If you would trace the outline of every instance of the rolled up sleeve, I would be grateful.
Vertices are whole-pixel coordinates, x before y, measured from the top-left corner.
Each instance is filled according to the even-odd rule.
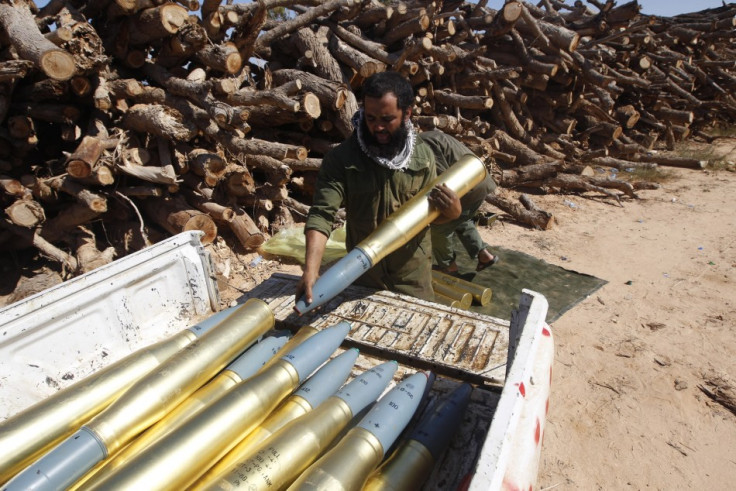
[[[336,213],[344,201],[345,193],[345,187],[344,170],[340,162],[328,154],[324,158],[319,171],[313,201],[305,225],[305,230],[316,230],[329,237],[331,232]]]

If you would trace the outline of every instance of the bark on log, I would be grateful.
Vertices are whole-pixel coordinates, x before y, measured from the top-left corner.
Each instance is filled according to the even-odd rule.
[[[102,251],[97,248],[96,241],[93,233],[83,228],[77,235],[75,256],[76,256],[78,268],[79,272],[83,274],[110,263],[113,261],[115,254],[115,247],[109,247]]]
[[[176,234],[190,230],[201,230],[204,234],[200,239],[203,244],[209,244],[217,237],[217,227],[213,219],[204,213],[193,209],[180,197],[171,197],[164,199],[146,199],[142,200],[141,205],[146,214],[155,223],[171,234]]]
[[[291,81],[299,81],[304,90],[315,94],[319,99],[321,105],[328,109],[337,110],[341,109],[346,103],[349,89],[345,84],[322,78],[310,73],[294,69],[281,69],[272,72],[273,83],[278,86],[285,84]]]
[[[19,3],[15,5],[0,3],[0,22],[11,43],[22,58],[31,61],[37,69],[41,70],[47,76],[55,80],[68,80],[74,75],[76,70],[73,57],[67,52],[59,48],[41,34],[30,11],[25,3]]]
[[[291,145],[252,138],[247,140],[231,141],[232,148],[237,150],[244,155],[266,155],[275,159],[280,160],[291,158],[301,160],[306,159],[308,153],[305,147],[298,145]]]
[[[291,20],[282,23],[257,39],[255,45],[255,51],[259,52],[270,46],[276,39],[291,33],[307,25],[322,16],[325,16],[343,6],[350,6],[356,1],[352,0],[329,0],[322,3],[317,7],[313,8]]]
[[[434,90],[432,93],[432,97],[441,104],[454,107],[468,109],[487,110],[493,107],[493,99],[490,97],[476,96],[466,96],[443,90]]]
[[[498,195],[490,195],[485,198],[485,201],[507,213],[515,220],[520,223],[530,226],[537,229],[547,230],[553,226],[554,222],[554,216],[544,211],[528,210],[522,206]]]
[[[101,156],[103,151],[103,143],[99,138],[90,136],[85,136],[76,149],[69,157],[66,164],[66,169],[69,174],[76,178],[85,178],[90,176],[97,165],[97,163]]]
[[[372,75],[386,70],[386,64],[370,57],[364,53],[355,49],[335,36],[332,36],[329,41],[329,49],[335,59],[352,68],[363,78],[367,78]]]
[[[143,10],[126,23],[128,42],[132,45],[143,45],[176,34],[179,29],[188,22],[188,12],[184,7],[171,3],[164,3],[164,4]]]
[[[99,217],[101,213],[92,209],[84,203],[76,203],[62,209],[55,217],[46,220],[41,229],[40,234],[44,239],[52,243],[64,240],[71,236],[71,232],[78,226],[87,224]]]
[[[305,122],[311,122],[317,119],[321,114],[321,108],[318,97],[311,93],[305,93],[299,98],[299,102],[295,102],[296,111],[288,111],[275,106],[263,106],[253,107],[250,114],[249,121],[254,124],[264,127],[273,126],[279,126],[296,123]]]
[[[45,182],[54,190],[63,192],[75,198],[78,202],[87,206],[93,213],[104,213],[107,209],[107,202],[106,198],[91,191],[85,188],[80,184],[65,177],[54,177]]]
[[[511,188],[525,185],[526,183],[543,180],[554,176],[563,169],[563,163],[558,161],[529,165],[515,169],[502,171],[500,184],[504,187]]]
[[[195,52],[195,57],[197,61],[210,68],[217,71],[223,72],[227,74],[236,74],[241,68],[243,64],[243,60],[237,47],[232,43],[222,43],[224,44],[206,45],[202,49]]]
[[[265,241],[266,237],[253,220],[243,209],[238,208],[234,210],[234,215],[228,222],[229,227],[240,243],[246,250],[254,250],[261,246]]]
[[[218,222],[227,222],[231,220],[235,213],[232,208],[220,204],[190,189],[183,188],[180,193],[185,196],[187,203],[192,205],[200,211],[205,213]]]
[[[196,129],[190,121],[185,120],[181,113],[172,108],[166,106],[153,104],[146,105],[142,104],[137,104],[130,108],[121,122],[121,125],[126,128],[137,132],[148,133],[163,138],[179,141],[190,141],[196,134]]]
[[[247,156],[246,163],[252,169],[257,169],[266,174],[268,183],[278,186],[287,183],[292,173],[291,168],[283,163],[281,160],[265,155],[256,155],[252,154]]]
[[[576,176],[569,174],[559,174],[556,176],[544,181],[546,185],[552,186],[561,190],[574,191],[588,191],[597,192],[615,200],[620,206],[620,197],[616,194],[609,191],[599,184],[606,184],[600,180],[596,184],[582,176]],[[612,187],[616,186],[608,186]]]
[[[692,158],[671,156],[653,155],[642,154],[638,156],[638,161],[652,163],[659,165],[683,168],[698,169],[702,169],[706,168],[708,161]]]

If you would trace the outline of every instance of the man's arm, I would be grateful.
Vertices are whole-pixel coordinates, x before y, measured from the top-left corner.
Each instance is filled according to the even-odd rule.
[[[296,296],[297,301],[304,294],[307,305],[311,304],[313,300],[312,288],[319,276],[319,270],[321,265],[321,261],[326,248],[328,237],[321,232],[316,230],[307,230],[305,234],[306,245],[305,262],[302,276],[297,285]]]
[[[336,156],[334,151],[330,151],[324,158],[319,172],[312,204],[305,225],[305,239],[306,247],[303,274],[296,287],[296,301],[305,296],[306,303],[310,304],[313,299],[312,288],[318,278],[322,259],[334,220],[334,216],[344,199],[344,165]]]

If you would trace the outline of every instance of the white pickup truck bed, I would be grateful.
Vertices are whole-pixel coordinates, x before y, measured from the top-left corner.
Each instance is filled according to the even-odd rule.
[[[256,297],[266,301],[274,312],[278,328],[294,330],[307,323],[319,329],[347,319],[353,327],[344,347],[357,346],[361,351],[355,372],[391,358],[401,363],[395,380],[414,370],[431,370],[438,375],[430,398],[453,388],[460,381],[472,382],[476,388],[462,424],[450,447],[426,484],[424,489],[527,489],[535,484],[550,385],[553,346],[550,327],[544,322],[548,305],[541,294],[525,290],[510,322],[395,294],[351,287],[330,302],[321,312],[298,317],[292,312],[295,277],[276,274],[240,299]],[[146,345],[166,337],[214,313],[220,304],[209,258],[198,238],[198,232],[186,232],[0,310],[0,421],[60,389]]]

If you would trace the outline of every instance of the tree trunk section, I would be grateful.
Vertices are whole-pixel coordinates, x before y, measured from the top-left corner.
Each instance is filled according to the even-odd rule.
[[[0,2],[0,22],[12,44],[16,47],[18,53],[22,58],[33,62],[34,66],[52,79],[63,81],[68,80],[74,75],[76,70],[73,57],[67,52],[61,49],[42,35],[37,26],[34,18],[27,6],[21,2],[15,6]]]

